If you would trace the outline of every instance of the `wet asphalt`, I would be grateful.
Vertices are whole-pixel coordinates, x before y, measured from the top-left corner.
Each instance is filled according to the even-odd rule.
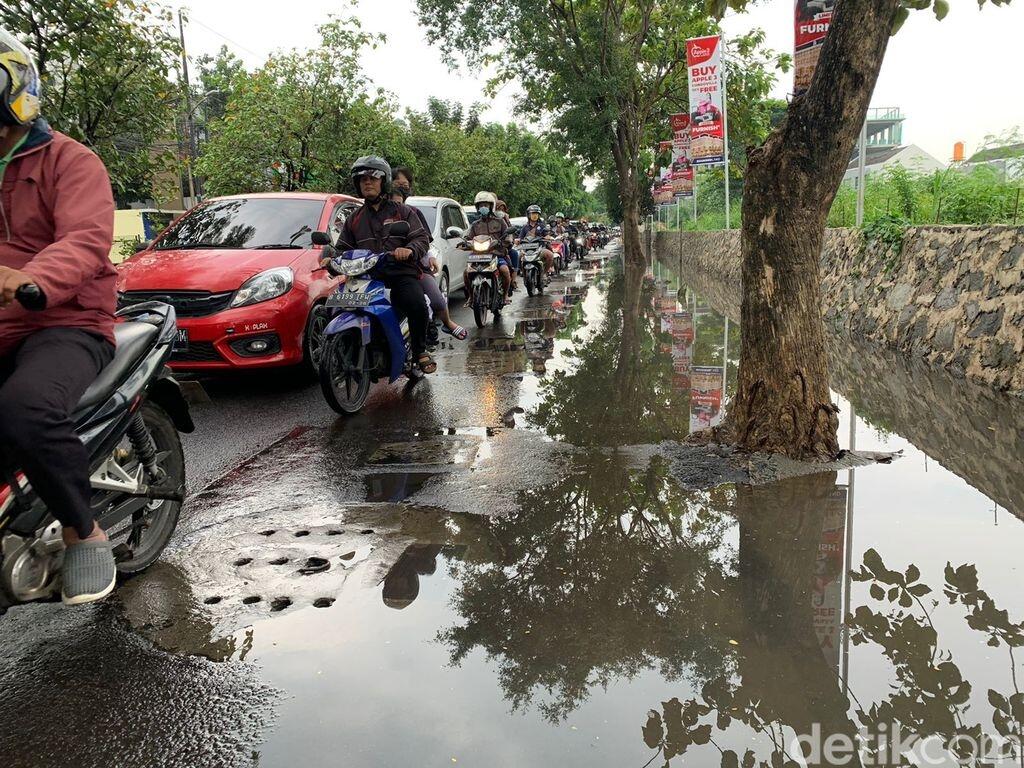
[[[0,619],[0,766],[499,766],[790,765],[796,734],[872,732],[900,723],[926,738],[1014,725],[998,711],[1002,701],[1021,703],[1019,661],[1005,649],[1024,643],[1019,551],[1024,544],[1024,494],[1019,467],[1024,420],[1019,402],[964,388],[962,383],[855,345],[836,353],[834,379],[848,448],[903,452],[893,465],[810,474],[759,487],[734,483],[697,491],[686,486],[672,442],[715,411],[695,377],[719,367],[727,395],[735,389],[739,330],[684,285],[634,280],[612,258],[606,269],[567,273],[542,297],[520,295],[498,324],[481,329],[453,302],[471,337],[438,349],[439,372],[413,387],[378,385],[361,415],[341,420],[327,409],[316,385],[291,372],[204,380],[193,411],[199,431],[186,438],[190,495],[174,538],[158,564],[122,585],[107,603],[71,611],[56,605],[21,606]],[[639,323],[625,322],[627,306],[641,306]]]

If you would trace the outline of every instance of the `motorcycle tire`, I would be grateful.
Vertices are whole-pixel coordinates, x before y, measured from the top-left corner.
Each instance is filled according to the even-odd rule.
[[[476,292],[474,299],[473,308],[474,320],[478,328],[482,328],[488,323],[491,303],[490,296],[490,286],[484,283]]]
[[[171,539],[179,519],[182,502],[169,500],[153,500],[149,505],[133,515],[131,527],[125,541],[131,551],[131,556],[118,561],[116,568],[119,574],[128,575],[137,573],[147,568],[157,560]],[[172,419],[159,405],[148,401],[142,405],[142,418],[155,446],[158,465],[165,475],[159,485],[170,488],[185,488],[185,463],[179,433]],[[116,526],[112,533],[112,540],[120,544]]]
[[[532,270],[525,275],[524,281],[527,292],[530,297],[534,296],[535,292],[535,288],[533,279],[532,274],[533,274]]]
[[[371,384],[371,379],[365,356],[360,369],[359,360],[362,343],[360,331],[355,328],[333,336],[324,346],[319,371],[322,392],[327,403],[334,411],[342,415],[354,415],[362,409],[366,402]]]

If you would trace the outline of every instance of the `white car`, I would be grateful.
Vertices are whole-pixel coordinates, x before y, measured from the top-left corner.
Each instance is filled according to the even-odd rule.
[[[467,261],[465,252],[456,248],[469,226],[462,206],[454,200],[441,197],[412,196],[407,199],[406,203],[423,213],[433,239],[429,250],[438,261],[439,271],[436,277],[443,296],[464,289],[464,273]]]

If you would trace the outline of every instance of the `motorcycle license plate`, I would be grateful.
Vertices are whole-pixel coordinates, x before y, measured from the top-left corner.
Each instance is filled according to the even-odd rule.
[[[344,292],[331,295],[326,302],[326,306],[332,308],[363,308],[368,306],[371,302],[371,295],[367,293]]]
[[[171,351],[187,351],[189,348],[189,329],[178,329],[177,334]]]

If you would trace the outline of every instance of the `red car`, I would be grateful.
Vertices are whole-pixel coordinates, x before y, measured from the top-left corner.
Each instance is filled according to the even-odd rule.
[[[265,193],[216,198],[201,203],[170,225],[154,242],[119,266],[119,307],[155,300],[171,304],[177,311],[179,338],[170,365],[182,371],[208,371],[261,368],[304,364],[316,368],[325,322],[311,311],[329,295],[336,281],[326,272],[317,270],[320,248],[311,244],[311,233],[320,229],[337,235],[346,217],[362,203],[347,195],[315,193]]]

